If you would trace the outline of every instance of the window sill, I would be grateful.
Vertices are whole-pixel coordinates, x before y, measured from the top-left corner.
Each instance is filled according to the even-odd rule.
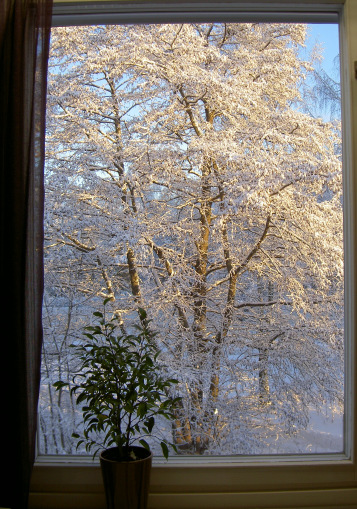
[[[212,458],[205,462],[203,458],[171,458],[168,462],[156,460],[153,467],[148,509],[187,509],[191,508],[224,509],[241,507],[252,508],[290,509],[295,508],[356,508],[357,502],[356,467],[352,462],[336,455],[334,461],[332,455],[324,460],[314,458],[295,461],[290,457],[277,462],[275,458],[253,461],[248,459],[236,462],[226,458],[222,459]],[[61,458],[41,457],[35,464],[31,487],[29,509],[101,509],[106,507],[100,469],[98,461],[92,462],[88,457],[77,457]]]

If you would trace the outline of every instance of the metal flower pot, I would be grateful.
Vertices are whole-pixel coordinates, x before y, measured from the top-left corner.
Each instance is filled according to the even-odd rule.
[[[130,448],[138,459],[131,461],[119,461],[115,459],[117,448],[115,447],[104,450],[100,455],[100,461],[107,503],[107,509],[146,509],[147,505],[150,482],[150,478],[152,459],[152,453],[141,447],[134,446]]]

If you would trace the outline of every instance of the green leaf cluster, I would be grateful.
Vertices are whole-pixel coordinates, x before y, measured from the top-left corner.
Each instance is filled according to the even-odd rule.
[[[95,324],[85,328],[84,336],[86,341],[80,345],[71,345],[80,361],[80,371],[74,375],[71,383],[59,381],[53,385],[58,391],[68,386],[71,393],[76,393],[76,405],[82,405],[84,432],[82,438],[75,432],[72,436],[78,440],[77,448],[84,443],[88,452],[94,450],[94,457],[101,448],[118,447],[119,459],[129,459],[131,446],[137,439],[144,448],[150,449],[145,438],[152,436],[160,441],[163,454],[167,459],[170,446],[175,449],[175,445],[153,435],[155,420],[159,415],[169,420],[174,418],[173,411],[180,398],[174,398],[169,395],[169,389],[178,382],[174,379],[166,379],[160,372],[158,364],[158,351],[155,345],[155,333],[150,330],[145,310],[139,309],[140,325],[136,326],[137,334],[117,334],[119,325],[116,316],[106,321],[105,314],[106,299],[104,303],[104,313],[98,311],[94,312]],[[96,439],[98,435],[104,436],[103,442],[99,443]]]

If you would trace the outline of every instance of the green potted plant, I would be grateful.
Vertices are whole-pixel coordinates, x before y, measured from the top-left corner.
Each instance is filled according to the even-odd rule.
[[[73,376],[72,383],[58,381],[53,386],[58,390],[69,387],[70,392],[77,395],[76,403],[82,406],[84,426],[83,436],[73,432],[73,437],[78,439],[77,448],[84,443],[88,452],[94,450],[94,457],[101,449],[100,460],[108,509],[146,509],[149,488],[152,454],[146,438],[150,436],[159,440],[163,454],[167,459],[170,445],[176,450],[175,446],[164,438],[156,437],[153,433],[156,417],[173,418],[173,411],[179,399],[168,395],[170,387],[177,383],[177,380],[163,377],[158,368],[158,352],[155,342],[155,333],[149,329],[149,321],[144,310],[139,308],[140,324],[135,326],[137,334],[117,333],[119,325],[115,315],[107,321],[105,306],[109,299],[104,300],[104,312],[95,311],[96,323],[85,328],[85,344],[71,345],[80,361],[80,371]]]

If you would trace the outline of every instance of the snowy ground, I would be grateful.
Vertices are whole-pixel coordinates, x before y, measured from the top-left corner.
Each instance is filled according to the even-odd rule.
[[[250,454],[255,455],[318,454],[339,453],[343,451],[343,413],[338,412],[332,413],[330,408],[325,415],[318,414],[315,409],[310,411],[310,422],[306,429],[302,429],[291,436],[271,435],[270,438],[266,437],[264,441],[253,446]],[[39,444],[40,454],[86,454],[85,449],[82,447],[75,451],[75,441],[70,438],[71,432],[69,428],[63,431],[66,436],[66,443],[70,445],[65,450],[60,447],[54,447],[52,442],[53,436],[47,436],[46,440],[47,444],[47,452],[45,449],[45,437],[43,436],[42,429],[39,430]],[[230,442],[229,450],[225,450],[224,445],[211,451],[213,456],[217,455],[246,454],[248,453],[238,450],[233,452],[231,448],[232,443]],[[162,423],[157,423],[163,435],[170,441],[171,437],[170,432],[170,426],[165,419]],[[155,441],[148,439],[151,448],[156,456],[162,455],[160,445]],[[59,429],[52,429],[56,435],[58,435]],[[57,439],[57,446],[61,443],[60,436]],[[169,455],[174,455],[173,450]]]
[[[293,436],[285,439],[279,438],[272,440],[268,447],[261,452],[263,454],[298,454],[321,453],[337,453],[343,451],[343,414],[335,414],[334,417],[325,417],[316,413],[316,411],[311,411],[309,425],[306,430],[302,430],[298,432]]]

